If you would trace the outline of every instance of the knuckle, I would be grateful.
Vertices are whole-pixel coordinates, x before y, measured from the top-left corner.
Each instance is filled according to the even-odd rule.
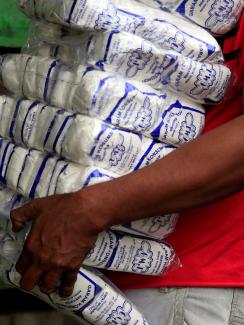
[[[66,263],[67,262],[61,259],[56,259],[54,262],[56,268],[59,269],[68,269],[69,265],[70,264]]]
[[[56,291],[55,290],[55,289],[51,287],[41,286],[40,289],[41,292],[45,294],[50,294]]]
[[[38,261],[41,266],[44,266],[49,263],[50,264],[49,258],[48,257],[45,253],[39,252],[36,256],[36,257]]]
[[[31,241],[27,241],[26,245],[25,246],[26,251],[31,255],[34,255],[36,252],[35,246]]]
[[[68,298],[67,297],[71,296],[74,290],[74,287],[73,286],[69,286],[69,287],[66,286],[62,288],[60,294],[61,292],[61,296],[64,298]]]

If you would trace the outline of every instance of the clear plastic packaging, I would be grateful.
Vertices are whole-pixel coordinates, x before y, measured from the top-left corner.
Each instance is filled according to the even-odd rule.
[[[163,275],[178,266],[179,266],[179,262],[171,246],[164,243],[130,236],[120,235],[110,231],[99,234],[95,247],[85,260],[83,265],[93,266],[97,268],[105,269],[113,271],[125,272],[144,275]]]
[[[43,294],[36,286],[30,293],[41,299],[53,307],[62,312],[71,316],[81,324],[94,324],[101,325],[108,324],[149,325],[145,318],[131,302],[126,298],[122,294],[118,289],[111,285],[107,279],[94,269],[88,269],[81,266],[73,293],[70,297],[64,299],[59,296],[57,292],[49,295]],[[5,229],[0,229],[0,276],[6,283],[20,289],[20,283],[21,275],[15,269],[15,263],[24,244],[14,239],[11,235],[7,233]]]
[[[55,47],[51,45],[49,49],[47,44],[39,47],[34,46],[37,50],[35,54],[39,54],[44,55],[48,53],[67,62],[71,57],[71,61],[90,66],[103,71],[116,73],[120,74],[126,78],[139,81],[150,86],[155,89],[162,92],[165,88],[187,97],[191,100],[198,102],[205,102],[211,100],[214,102],[218,102],[222,100],[220,89],[226,86],[226,79],[230,79],[230,70],[220,62],[209,62],[194,56],[193,51],[193,46],[189,47],[189,55],[184,54],[185,43],[184,38],[177,34],[176,39],[170,38],[171,47],[158,48],[151,43],[140,37],[123,32],[108,32],[100,33],[96,32],[94,33],[81,33],[76,38],[72,37],[70,41],[70,48],[68,45],[68,37],[66,37],[66,45]],[[212,71],[213,76],[209,84],[209,71]],[[28,52],[33,53],[31,47]],[[65,42],[61,39],[60,44]],[[201,75],[201,83],[199,80]],[[214,82],[218,79],[218,83]]]
[[[148,275],[162,275],[179,266],[179,261],[172,247],[162,242],[158,242],[154,240],[124,235],[110,231],[106,231],[99,234],[93,250],[88,255],[83,262],[83,265],[114,271]],[[4,228],[4,238],[6,238],[5,233],[9,233],[14,240],[23,246],[24,242],[28,235],[30,224],[21,232],[17,234],[12,233],[10,226],[9,212],[5,202],[5,208],[1,208],[6,216],[0,215],[2,227]],[[1,250],[9,252],[10,247],[7,241],[7,245],[3,246]],[[7,189],[2,191],[2,197],[7,190]]]
[[[11,163],[11,159],[17,154],[13,151],[18,147],[5,141],[1,143],[1,149],[0,153],[5,153],[5,157],[0,155],[1,169],[0,177],[1,181],[8,185],[12,190],[0,184],[0,215],[9,218],[11,210],[16,208],[28,202],[28,198],[44,197],[50,195],[67,193],[79,190],[83,187],[85,187],[110,180],[118,176],[109,172],[100,169],[71,166],[73,165],[66,163],[60,159],[50,157],[49,160],[45,160],[44,155],[38,152],[32,151],[32,153],[26,149],[22,157],[16,156],[16,163]],[[125,225],[115,226],[112,229],[128,234],[152,238],[158,240],[162,240],[174,231],[177,220],[177,215],[173,214],[171,215],[149,218],[133,222]],[[22,194],[22,195],[17,194],[16,191]],[[43,162],[47,163],[44,166]],[[8,165],[4,162],[8,162]]]
[[[107,171],[100,168],[83,166],[68,162],[58,157],[43,153],[33,149],[27,149],[0,138],[0,181],[13,190],[27,197],[32,198],[44,197],[56,194],[71,193],[79,190],[85,187],[113,179],[118,176],[110,171]]]
[[[46,151],[50,153],[54,153],[70,161],[86,166],[95,166],[109,170],[119,175],[127,174],[142,167],[147,160],[153,153],[157,153],[151,162],[157,159],[161,159],[173,151],[176,147],[151,140],[150,138],[109,125],[95,118],[77,114],[53,107],[44,105],[36,101],[23,100],[23,99],[18,100],[5,96],[0,96],[0,135],[19,144],[42,151]]]
[[[139,236],[148,237],[156,239],[161,240],[165,238],[172,233],[175,229],[176,224],[178,220],[179,216],[178,214],[169,214],[169,215],[150,217],[152,218],[147,218],[129,223],[124,225],[113,226],[111,229],[118,232],[126,233]]]
[[[202,1],[186,0],[173,0],[169,1],[161,0],[136,0],[136,1],[147,5],[151,7],[156,8],[180,15],[180,16],[189,20],[205,28],[211,32],[216,35],[221,35],[225,34],[231,30],[237,23],[239,19],[243,9],[244,4],[242,0],[206,0]],[[120,0],[113,0],[114,5],[115,4],[120,2]],[[129,2],[133,3],[133,0],[124,0],[124,2]]]
[[[124,33],[95,33],[93,36],[88,38],[85,47],[87,50],[86,56],[87,66],[98,67],[103,71],[118,73],[128,79],[136,80],[153,88],[161,92],[166,88],[182,96],[186,96],[191,100],[204,103],[209,101],[218,102],[222,100],[231,75],[230,70],[222,64],[204,62],[203,63],[195,59],[192,59],[172,50],[159,49],[155,47],[150,43],[137,36],[133,35],[129,37]]]
[[[119,1],[121,0],[112,1],[106,0],[98,2],[94,0],[80,0],[76,1],[70,0],[53,0],[46,4],[44,0],[39,0],[37,5],[34,0],[20,0],[20,7],[29,17],[38,18],[59,24],[75,30],[99,31],[120,32],[122,31],[137,35],[150,42],[162,49],[169,49],[183,54],[184,56],[194,58],[200,61],[206,60],[215,62],[223,59],[220,47],[214,38],[203,29],[197,26],[194,27],[194,34],[192,34],[192,24],[183,19],[166,12],[163,12],[146,7],[138,3],[131,1]],[[177,47],[177,39],[183,40],[183,47]]]
[[[4,224],[9,222],[10,224],[8,231],[10,231],[12,227],[10,219],[10,215],[11,211],[18,208],[23,206],[23,205],[28,203],[30,200],[22,195],[17,193],[2,183],[0,183],[0,218],[3,222],[0,221],[2,228]],[[6,231],[5,227],[4,228]]]
[[[85,67],[71,68],[58,61],[46,58],[23,55],[10,55],[5,57],[0,68],[0,75],[4,86],[17,95],[40,100],[57,107],[64,107],[69,110],[98,118],[119,127],[138,132],[170,144],[179,145],[195,138],[201,133],[205,119],[205,111],[200,104],[194,103],[168,91],[159,92],[146,85],[133,81],[127,81],[116,74],[93,70],[89,68],[85,71]]]

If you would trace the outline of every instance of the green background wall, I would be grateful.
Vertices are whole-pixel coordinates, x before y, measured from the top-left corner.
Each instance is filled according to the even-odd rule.
[[[25,44],[28,34],[28,27],[29,23],[27,18],[18,10],[17,6],[18,0],[0,0],[0,46],[9,47],[21,47]]]

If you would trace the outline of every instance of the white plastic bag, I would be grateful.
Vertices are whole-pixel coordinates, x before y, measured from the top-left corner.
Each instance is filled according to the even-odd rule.
[[[169,1],[161,0],[135,0],[145,4],[154,8],[158,8],[164,10],[180,15],[180,16],[190,20],[203,27],[215,34],[220,35],[226,34],[229,31],[235,26],[239,19],[243,8],[243,0],[205,0],[201,1],[187,0],[173,0]],[[119,0],[113,0],[113,4],[119,2]],[[133,0],[123,0],[126,2],[133,2]]]
[[[84,166],[75,164],[54,156],[32,149],[27,149],[0,138],[0,181],[13,190],[18,192],[26,197],[33,198],[44,197],[56,194],[71,193],[79,190],[85,187],[113,179],[119,176],[111,171],[107,171],[101,168]]]
[[[94,0],[80,0],[76,1],[70,0],[52,0],[47,4],[44,0],[39,0],[38,4],[33,0],[20,0],[20,6],[24,13],[33,18],[38,18],[63,25],[71,29],[92,31],[96,30],[103,31],[122,31],[140,36],[144,39],[152,42],[162,49],[169,49],[179,51],[182,49],[176,46],[178,37],[182,40],[184,45],[182,51],[186,57],[192,57],[200,61],[207,60],[216,62],[223,59],[220,47],[214,38],[202,28],[195,25],[193,34],[192,24],[183,19],[166,12],[161,12],[144,6],[133,1],[105,0],[98,2]]]
[[[155,159],[159,158],[163,158],[176,148],[172,146],[154,141],[144,136],[111,126],[95,118],[72,113],[53,107],[44,105],[35,101],[21,100],[17,100],[3,95],[0,99],[0,135],[17,143],[35,149],[57,154],[70,161],[86,166],[95,166],[109,170],[119,175],[124,175],[141,168],[146,160],[156,151]]]
[[[16,146],[6,141],[0,139],[0,181],[8,185],[12,190],[5,187],[0,187],[0,215],[9,217],[11,210],[20,206],[27,202],[26,198],[31,198],[45,197],[50,195],[68,193],[80,190],[82,188],[114,179],[117,175],[107,171],[93,167],[87,168],[68,163],[63,160],[48,156],[34,150],[32,151]],[[160,241],[174,231],[177,218],[176,214],[171,215],[154,217],[132,222],[126,225],[114,226],[113,229],[124,233],[133,234],[138,236],[154,238]],[[13,150],[19,147],[24,153],[21,163],[20,156],[16,156],[17,162],[11,164],[12,157],[17,154]],[[16,194],[16,191],[24,196]],[[13,167],[17,165],[18,168]]]
[[[179,266],[179,261],[172,247],[164,243],[149,239],[142,239],[134,236],[124,235],[110,231],[105,231],[99,234],[94,247],[83,262],[84,265],[109,270],[123,272],[148,275],[163,275],[174,268]],[[15,234],[11,232],[10,212],[9,208],[10,204],[6,202],[1,205],[6,207],[1,209],[4,213],[4,215],[0,215],[0,222],[3,226],[5,233],[7,230],[15,240],[22,246],[28,235],[30,225],[27,226],[21,233]],[[16,201],[12,196],[10,200],[12,207],[16,208],[24,202],[15,203]],[[8,189],[3,188],[0,192],[0,198],[4,196],[9,197]],[[10,249],[9,248],[8,244],[2,248]]]
[[[200,104],[194,103],[180,96],[165,90],[163,92],[155,91],[150,87],[134,81],[127,81],[116,74],[97,71],[88,68],[84,74],[85,67],[81,66],[74,70],[54,60],[37,57],[30,57],[27,55],[8,55],[4,60],[0,69],[0,74],[5,87],[17,94],[44,101],[51,105],[58,107],[64,107],[69,110],[101,119],[116,126],[138,132],[170,144],[179,145],[194,139],[200,134],[204,125],[205,117],[205,111]],[[27,65],[24,75],[18,67]],[[32,61],[30,66],[27,64]],[[63,70],[67,73],[64,75]]]
[[[121,324],[125,323],[129,325],[150,325],[138,310],[118,289],[111,285],[109,281],[96,271],[82,267],[80,269],[73,293],[70,297],[63,299],[59,297],[58,293],[54,293],[50,295],[46,295],[41,292],[37,286],[30,293],[44,301],[59,311],[69,315],[81,324],[85,325],[92,324],[102,325],[107,324]],[[8,258],[8,255],[2,251],[3,256],[0,260],[0,274],[1,278],[6,284],[14,286],[16,288],[20,288],[20,282],[21,276],[15,269],[14,264],[2,258]],[[9,243],[11,246],[11,250],[13,250],[13,244]]]
[[[68,35],[65,40],[61,39],[57,41],[56,46],[50,45],[49,50],[47,44],[41,42],[42,46],[32,44],[33,50],[30,46],[27,52],[37,55],[48,55],[55,56],[69,63],[69,61],[86,65],[108,72],[115,72],[127,78],[139,81],[161,91],[165,88],[175,91],[182,96],[187,96],[195,101],[205,101],[209,99],[217,102],[221,100],[219,90],[225,79],[230,77],[230,70],[221,63],[213,62],[199,58],[199,54],[194,54],[194,48],[190,45],[188,50],[189,54],[184,53],[185,45],[184,37],[177,33],[175,38],[169,38],[169,45],[161,48],[157,47],[152,43],[136,35],[131,35],[125,32],[108,32],[100,33],[96,32],[92,33],[87,32],[73,37],[69,40]],[[199,73],[205,68],[207,70],[213,70],[216,74],[216,79],[220,79],[219,84],[215,90],[216,84],[209,85],[203,78],[201,83],[197,83]],[[195,97],[193,89],[196,87],[200,93],[203,86],[208,86],[208,91],[201,95]],[[57,46],[58,42],[66,44],[66,45]],[[209,78],[205,71],[206,79]]]

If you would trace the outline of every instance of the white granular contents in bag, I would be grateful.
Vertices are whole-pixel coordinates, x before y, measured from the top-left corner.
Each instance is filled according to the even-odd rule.
[[[224,34],[231,30],[237,23],[240,17],[241,13],[243,9],[243,0],[205,0],[201,1],[187,0],[188,1],[178,0],[167,1],[161,0],[135,0],[145,4],[154,8],[158,8],[164,10],[166,10],[179,15],[196,23],[210,31],[215,34]],[[125,0],[125,2],[131,2],[131,5],[133,5],[133,0]],[[118,0],[113,0],[114,4],[120,1]]]
[[[29,150],[25,149],[25,160],[21,167],[21,172],[19,176],[18,188],[10,187],[27,197],[32,197],[30,198],[39,197],[44,197],[48,195],[48,187],[51,175],[50,173],[54,167],[56,159],[55,158],[47,157],[42,153],[35,150]],[[11,170],[9,167],[9,177],[11,180]]]
[[[207,62],[201,63],[193,57],[184,56],[183,51],[183,45],[179,44],[179,54],[173,50],[159,49],[148,42],[137,36],[124,33],[97,33],[87,39],[87,62],[89,66],[100,67],[104,71],[118,73],[129,79],[134,79],[148,85],[157,90],[162,91],[166,88],[186,96],[193,100],[203,102],[209,100],[218,102],[222,99],[229,79],[231,74],[229,69],[221,64],[211,64]]]
[[[45,88],[49,95],[47,99],[43,94],[37,93],[37,87],[27,90],[22,95],[48,101],[52,105],[62,107],[66,107],[70,110],[101,119],[118,127],[125,128],[174,145],[179,145],[194,139],[200,134],[204,125],[205,112],[201,105],[192,102],[169,91],[158,92],[154,90],[150,87],[134,81],[129,81],[121,78],[115,74],[92,70],[88,70],[85,74],[79,77],[79,83],[77,80],[73,85],[73,92],[66,98],[63,96],[58,97],[58,92],[62,93],[66,83],[56,75],[56,80],[55,87],[49,87],[48,78],[43,76],[41,80],[37,77],[37,83],[41,82],[39,87]],[[7,85],[11,88],[11,75],[3,64],[2,72]],[[22,56],[13,57],[10,55],[9,60],[21,61]],[[49,62],[48,67],[52,66],[53,60],[42,58],[43,61]],[[42,112],[43,116],[48,113],[49,109],[43,106]],[[30,109],[33,114],[38,107],[35,107]],[[74,72],[74,80],[79,73]],[[5,105],[3,100],[2,108]],[[68,89],[71,84],[67,84]]]
[[[22,167],[25,162],[26,156],[26,150],[13,144],[14,143],[4,141],[0,138],[0,158],[1,156],[0,165],[0,180],[5,183],[5,180],[8,186],[14,189],[15,189],[19,186],[19,182],[22,171]]]
[[[176,98],[181,93],[180,97],[184,96],[188,96],[190,100],[198,102],[213,101],[217,102],[223,99],[227,87],[231,76],[230,70],[226,67],[220,64],[215,64],[201,63],[182,56],[173,52],[167,52],[155,58],[152,54],[152,48],[145,41],[143,48],[139,48],[129,55],[126,70],[121,65],[120,73],[133,80],[138,81],[156,90],[164,93],[167,89],[177,93]],[[55,106],[60,107],[72,108],[72,101],[79,85],[85,74],[92,69],[81,66],[72,69],[57,60],[53,60],[41,57],[33,57],[24,55],[8,55],[4,60],[0,69],[3,85],[8,89],[20,89],[17,93],[26,95],[30,98],[43,100]],[[105,70],[113,70],[110,65],[104,65]],[[9,64],[9,61],[14,63]]]
[[[160,140],[167,143],[178,145],[196,137],[200,134],[204,124],[205,118],[205,111],[201,105],[190,101],[169,91],[158,92],[143,84],[132,81],[125,80],[114,74],[91,70],[84,75],[80,85],[77,89],[73,102],[73,110],[99,118],[118,127],[125,128]],[[187,135],[183,126],[187,124],[190,132]]]
[[[26,100],[12,102],[11,98],[5,96],[1,97],[3,105],[0,105],[0,111],[5,110],[9,103],[12,109],[7,109],[7,111],[12,113],[12,120],[14,117],[14,123],[10,123],[11,128],[12,138],[9,137],[9,131],[4,136],[28,147],[47,151],[51,153],[56,153],[67,159],[85,166],[97,166],[111,171],[120,175],[124,175],[140,168],[144,161],[151,156],[153,152],[157,151],[160,158],[163,158],[176,148],[172,146],[154,141],[147,137],[115,127],[113,127],[97,119],[82,115],[70,113],[64,110],[34,102]],[[46,167],[47,171],[51,159],[48,159]],[[8,119],[5,120],[9,124]],[[54,167],[50,167],[52,171]],[[18,109],[16,113],[16,106]]]
[[[150,240],[142,239],[126,236],[118,236],[112,232],[103,232],[98,237],[95,247],[85,260],[83,264],[93,266],[104,269],[103,268],[114,271],[125,272],[148,275],[155,275],[164,274],[171,262],[175,256],[172,248],[162,243]]]
[[[115,32],[107,33],[82,33],[77,38],[81,42],[75,41],[76,46],[71,46],[69,51],[68,46],[60,46],[55,49],[54,56],[69,63],[69,55],[71,62],[75,63],[79,62],[107,72],[115,72],[127,78],[137,80],[147,84],[155,89],[162,91],[167,88],[187,96],[196,101],[203,101],[210,99],[217,102],[221,100],[225,89],[227,81],[230,77],[230,71],[221,63],[213,63],[213,65],[206,61],[202,62],[197,55],[193,56],[193,46],[189,47],[190,56],[184,54],[185,43],[184,38],[177,34],[176,39],[170,38],[170,41],[173,45],[161,49],[140,37],[124,32],[119,33]],[[48,50],[52,56],[54,48],[52,47]],[[211,70],[212,76],[209,83],[209,76]],[[221,79],[216,85],[216,79]],[[40,54],[38,50],[33,54]],[[197,90],[199,95],[194,95]]]
[[[43,19],[70,27],[78,30],[123,31],[140,36],[146,40],[151,41],[163,49],[173,49],[180,52],[180,49],[176,47],[178,36],[183,37],[184,44],[183,54],[187,56],[190,55],[199,60],[218,60],[223,59],[219,45],[212,36],[198,26],[194,26],[194,33],[192,36],[192,24],[180,18],[166,12],[161,12],[150,8],[146,8],[142,5],[135,2],[125,1],[114,1],[114,4],[108,0],[104,1],[86,0],[79,0],[75,2],[71,0],[65,1],[51,0],[48,5],[43,1],[38,1],[37,5],[33,0],[27,1],[20,1],[21,7],[25,13],[31,17],[38,15]],[[56,35],[56,29],[54,28],[54,34]],[[52,36],[53,31],[49,31]],[[193,49],[190,54],[189,49]]]
[[[146,218],[141,220],[135,221],[125,225],[119,225],[110,228],[113,230],[128,234],[147,237],[154,239],[162,240],[164,238],[174,231],[178,216],[176,213],[171,215],[159,216],[150,218]],[[20,207],[29,202],[29,200],[21,195],[18,194],[14,191],[8,188],[4,185],[0,183],[0,217],[4,218],[5,220],[9,220],[11,211],[16,208]],[[57,177],[57,173],[53,173],[52,178],[51,185],[49,186],[49,190],[55,192],[52,187],[56,188]],[[99,180],[105,182],[109,180],[109,177],[104,175],[99,174],[103,177]],[[62,164],[59,160],[59,166],[56,166],[56,171],[59,171]],[[92,178],[91,181],[89,185],[92,185]]]
[[[141,220],[134,221],[126,224],[127,225],[120,225],[111,227],[111,229],[117,231],[134,235],[139,235],[154,238],[156,238],[160,240],[166,237],[171,233],[174,231],[178,218],[178,214],[171,214],[173,215],[158,216],[150,218],[146,218]]]
[[[125,301],[125,298],[115,292],[116,291],[109,286],[106,286],[102,292],[99,295],[94,303],[90,304],[84,311],[83,314],[85,318],[94,324],[123,324],[120,322],[124,321],[127,324],[134,324],[132,325],[139,324],[144,325],[148,324],[146,320],[139,317],[138,312],[129,301]],[[106,301],[108,300],[107,296],[114,302],[112,311],[107,312],[107,306]]]
[[[56,309],[69,315],[73,318],[80,324],[95,324],[99,325],[110,324],[117,322],[125,321],[127,325],[149,325],[147,321],[134,305],[126,298],[114,287],[113,287],[97,272],[81,267],[77,279],[73,293],[70,297],[63,299],[56,293],[49,295],[43,294],[37,286],[30,292]],[[16,271],[14,265],[7,261],[2,261],[0,268],[1,276],[4,282],[20,288],[21,275]],[[11,257],[11,251],[18,253],[21,248],[14,241],[13,244],[9,242],[7,247],[3,250],[1,250],[1,254],[6,258]]]
[[[118,175],[109,171],[96,167],[89,167],[75,164],[33,149],[26,149],[0,138],[0,181],[6,183],[12,190],[17,191],[26,197],[32,198],[43,197],[56,194],[69,193],[80,190],[84,187],[112,179],[119,176]]]
[[[18,194],[14,191],[6,187],[7,186],[0,183],[0,218],[10,219],[10,214],[13,209],[20,207],[25,204],[28,200],[22,196]]]

